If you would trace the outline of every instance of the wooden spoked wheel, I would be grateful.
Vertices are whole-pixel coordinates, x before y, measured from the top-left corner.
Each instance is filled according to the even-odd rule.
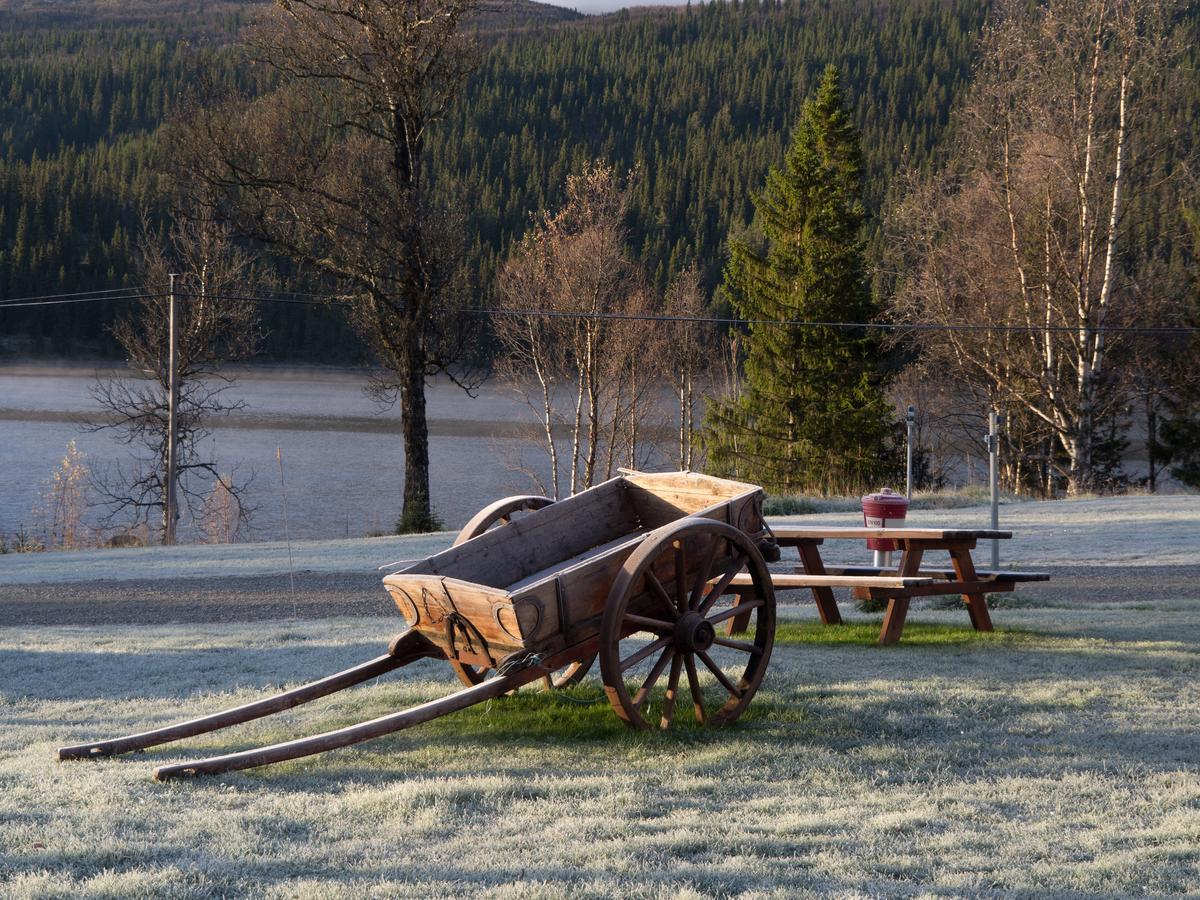
[[[636,729],[671,728],[680,703],[690,705],[699,724],[715,726],[732,722],[743,712],[760,685],[772,651],[775,623],[775,596],[767,567],[751,538],[735,527],[713,520],[688,517],[652,532],[627,560],[611,587],[601,625],[600,663],[606,693],[617,715]],[[736,574],[749,570],[754,590],[737,595],[723,593]],[[735,618],[747,625],[737,636],[726,636],[727,623]]]
[[[498,500],[479,511],[460,531],[452,546],[457,546],[484,533],[494,526],[501,526],[509,523],[521,513],[538,510],[552,504],[554,500],[540,495],[518,495]]]
[[[484,533],[494,527],[504,527],[522,514],[543,508],[553,503],[552,499],[539,495],[518,495],[499,500],[487,506],[474,516],[462,529],[452,545],[457,546]],[[546,690],[565,688],[576,683],[586,676],[595,659],[593,654],[548,675],[542,680]],[[451,660],[450,664],[461,681],[470,687],[481,682],[487,677],[487,668]]]

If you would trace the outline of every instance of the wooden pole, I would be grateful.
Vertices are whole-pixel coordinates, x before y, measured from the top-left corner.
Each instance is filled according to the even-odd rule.
[[[999,418],[997,412],[993,409],[989,414],[989,429],[987,441],[989,453],[989,476],[991,513],[990,520],[990,527],[994,530],[998,530],[998,516],[999,494],[998,480],[999,472],[998,458],[999,446]],[[991,542],[991,569],[996,570],[999,566],[999,541],[994,539]]]
[[[521,672],[521,677],[510,675],[492,678],[472,687],[460,690],[446,697],[368,721],[311,737],[298,739],[278,744],[205,759],[157,767],[153,773],[155,780],[164,781],[175,778],[236,771],[307,756],[347,746],[395,732],[500,696],[545,673],[541,668]]]
[[[500,696],[547,675],[572,662],[596,653],[600,641],[597,636],[557,652],[534,663],[517,668],[445,697],[366,722],[306,738],[201,760],[157,767],[154,771],[154,779],[162,781],[174,778],[235,771],[307,756],[350,745],[395,732]],[[430,641],[419,648],[426,655],[441,654]],[[502,664],[499,671],[503,672],[508,666]],[[391,652],[399,652],[395,643]],[[401,637],[401,641],[417,640]]]
[[[415,631],[408,631],[399,637],[387,654],[306,685],[237,707],[154,730],[113,739],[60,748],[57,755],[60,760],[97,758],[139,750],[218,730],[292,708],[384,674],[421,658],[441,656],[441,651]]]
[[[909,405],[906,413],[907,435],[906,472],[906,497],[910,502],[912,498],[913,482],[913,444],[916,410],[915,406]]]
[[[170,284],[168,322],[169,337],[168,358],[168,421],[166,479],[164,502],[164,543],[171,545],[176,543],[176,525],[178,516],[176,486],[178,460],[177,459],[177,414],[178,396],[177,373],[177,341],[176,330],[177,308],[175,288],[176,274],[169,274]]]

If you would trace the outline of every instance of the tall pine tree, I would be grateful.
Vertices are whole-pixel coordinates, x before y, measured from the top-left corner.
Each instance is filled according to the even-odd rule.
[[[709,459],[712,469],[759,483],[774,491],[836,493],[876,484],[896,471],[891,407],[882,390],[885,377],[880,338],[871,330],[788,324],[795,322],[869,322],[878,314],[865,279],[863,227],[866,216],[862,196],[862,159],[858,135],[845,109],[838,71],[828,67],[814,96],[804,105],[782,168],[771,170],[763,193],[754,199],[764,240],[762,253],[743,242],[733,244],[722,291],[739,315],[750,321],[741,396],[712,404],[708,412]]]

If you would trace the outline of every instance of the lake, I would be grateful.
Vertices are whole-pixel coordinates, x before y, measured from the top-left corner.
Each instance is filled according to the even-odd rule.
[[[390,532],[401,511],[403,480],[403,453],[398,409],[381,410],[364,392],[365,372],[332,369],[271,367],[243,370],[227,396],[245,401],[245,409],[213,422],[210,450],[223,471],[250,478],[249,502],[256,507],[245,541],[283,538],[285,502],[290,535],[296,538],[354,537],[373,532]],[[72,438],[96,473],[130,461],[130,449],[116,441],[112,431],[88,432],[80,421],[99,412],[88,391],[98,373],[96,366],[38,364],[0,365],[0,535],[35,526],[33,508]],[[428,387],[432,495],[435,509],[447,528],[457,528],[488,501],[516,493],[537,492],[534,483],[523,471],[549,472],[544,454],[524,434],[533,414],[520,398],[500,384],[485,384],[473,398],[447,380],[437,380]],[[283,452],[285,493],[276,461],[276,447]]]

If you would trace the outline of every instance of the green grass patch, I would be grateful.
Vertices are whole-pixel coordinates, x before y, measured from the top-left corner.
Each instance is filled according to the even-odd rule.
[[[618,717],[605,697],[598,675],[593,675],[584,683],[564,691],[547,692],[528,688],[431,723],[430,731],[444,731],[461,740],[483,739],[515,743],[542,742],[610,745],[615,740],[629,745],[668,744],[681,740],[706,742],[724,729],[701,727],[692,713],[690,696],[684,688],[671,728],[666,732],[642,732],[627,727]],[[748,723],[796,718],[787,705],[774,702],[763,696],[756,696],[733,727]],[[657,718],[657,709],[650,709],[650,718]]]
[[[968,626],[961,626],[914,622],[906,622],[899,646],[922,646],[989,645],[1008,646],[1029,641],[1037,636],[1034,632],[1017,629],[1005,629],[988,632],[979,632]],[[776,626],[775,645],[824,645],[835,646],[855,644],[877,647],[882,619],[828,626],[818,623],[781,622]]]
[[[747,726],[759,728],[797,722],[804,718],[803,710],[768,693],[759,693],[735,723],[715,729],[699,725],[694,715],[685,682],[670,730],[637,731],[628,727],[619,719],[604,694],[598,671],[593,673],[582,683],[565,690],[545,691],[532,686],[421,725],[407,733],[423,742],[445,742],[450,745],[482,744],[515,752],[541,744],[605,749],[606,754],[616,749],[637,752],[650,748],[683,744],[704,744],[722,740],[722,732]],[[324,721],[325,727],[335,727],[395,711],[398,704],[390,692],[382,692],[368,703],[359,703],[352,709],[340,710],[335,722]],[[646,714],[654,722],[660,714],[657,696]],[[455,684],[447,683],[447,693],[457,688]],[[705,679],[707,690],[717,690]]]

